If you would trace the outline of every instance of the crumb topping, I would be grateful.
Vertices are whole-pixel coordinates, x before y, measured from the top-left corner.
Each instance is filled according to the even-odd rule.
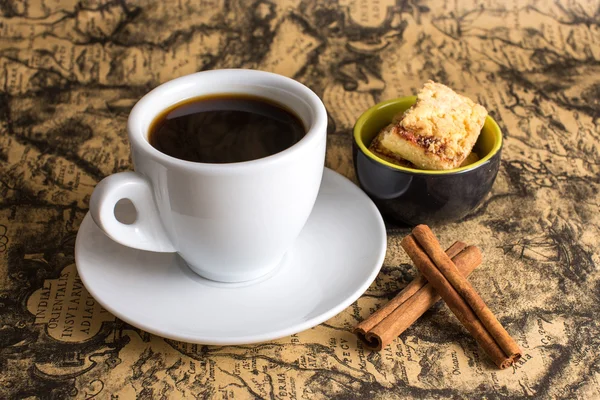
[[[423,137],[422,143],[426,144],[430,152],[437,153],[443,146],[448,158],[460,158],[467,155],[470,150],[463,151],[466,139],[478,135],[484,123],[487,113],[486,109],[470,99],[455,92],[447,86],[429,80],[418,94],[416,103],[408,110],[404,112],[399,124],[403,129],[419,137]]]

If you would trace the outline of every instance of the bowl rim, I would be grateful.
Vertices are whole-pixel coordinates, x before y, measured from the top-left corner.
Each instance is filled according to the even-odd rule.
[[[496,139],[494,146],[485,156],[476,162],[463,167],[446,170],[424,170],[400,166],[392,163],[379,157],[370,151],[363,141],[360,134],[366,122],[370,118],[380,109],[395,103],[406,102],[410,102],[414,103],[416,100],[416,96],[406,96],[384,101],[376,104],[364,112],[357,120],[353,128],[353,139],[355,143],[361,151],[361,152],[374,161],[390,168],[396,170],[413,174],[430,175],[447,175],[464,173],[478,168],[488,163],[501,149],[503,145],[503,138],[501,129],[493,118],[488,114],[485,122],[491,125],[491,129]]]

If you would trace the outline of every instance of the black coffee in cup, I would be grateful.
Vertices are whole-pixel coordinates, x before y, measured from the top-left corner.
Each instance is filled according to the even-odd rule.
[[[306,133],[303,123],[294,113],[283,106],[263,98],[249,95],[223,94],[195,98],[181,102],[165,110],[153,120],[149,131],[148,140],[153,147],[169,156],[188,161],[204,163],[231,163],[248,161],[266,157],[281,152],[298,142]]]

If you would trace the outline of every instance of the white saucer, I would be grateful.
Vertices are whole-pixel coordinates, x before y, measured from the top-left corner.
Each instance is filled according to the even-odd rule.
[[[89,292],[103,307],[122,320],[153,334],[180,341],[221,345],[244,344],[267,341],[299,332],[320,324],[345,309],[364,293],[381,269],[386,249],[386,233],[381,215],[369,198],[349,180],[326,168],[318,197],[311,216],[292,249],[288,252],[282,265],[266,277],[244,284],[219,283],[204,279],[189,270],[183,261],[175,254],[148,252],[125,247],[109,239],[95,224],[89,214],[84,218],[77,236],[75,254],[79,275]]]

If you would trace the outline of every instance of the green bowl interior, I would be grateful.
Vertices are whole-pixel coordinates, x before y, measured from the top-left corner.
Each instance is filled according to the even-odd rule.
[[[417,97],[411,96],[391,100],[380,103],[372,107],[360,116],[354,128],[354,139],[359,148],[369,157],[376,161],[396,169],[419,173],[432,174],[444,174],[469,170],[474,168],[484,163],[500,150],[502,143],[502,133],[496,122],[489,116],[487,116],[483,129],[473,149],[481,159],[472,164],[450,170],[437,171],[433,170],[423,170],[408,168],[396,165],[380,158],[368,150],[370,143],[380,131],[384,127],[391,123],[393,116],[406,110],[415,103]]]

